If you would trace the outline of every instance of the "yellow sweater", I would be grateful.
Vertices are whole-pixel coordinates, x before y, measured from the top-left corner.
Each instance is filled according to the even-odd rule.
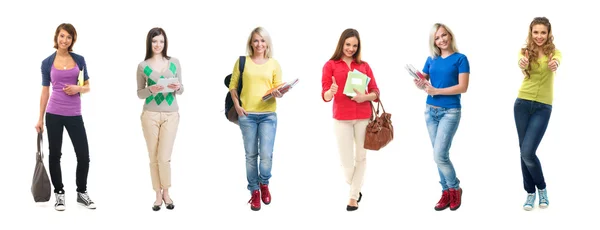
[[[271,58],[265,63],[260,65],[253,62],[251,58],[247,56],[246,58],[243,76],[243,85],[240,97],[243,109],[250,113],[255,112],[255,113],[272,112],[276,112],[276,99],[272,98],[266,101],[262,101],[263,95],[270,89],[282,83],[282,72],[279,64],[275,59]],[[238,68],[239,58],[234,65],[229,87],[230,90],[237,89],[240,73]]]
[[[518,98],[535,101],[546,104],[552,105],[553,99],[553,89],[554,77],[555,73],[551,71],[548,65],[548,56],[540,56],[537,61],[539,65],[532,65],[532,69],[529,71],[530,77],[524,79],[521,86],[519,90]],[[557,60],[560,65],[562,58],[560,50],[555,49],[554,53],[552,58]],[[519,52],[519,53],[519,61],[524,55]]]

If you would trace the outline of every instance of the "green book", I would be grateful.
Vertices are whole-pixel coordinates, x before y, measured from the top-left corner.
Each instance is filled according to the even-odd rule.
[[[348,96],[353,97],[357,94],[354,92],[354,88],[360,92],[366,93],[367,85],[370,79],[369,77],[364,74],[360,72],[355,70],[355,71],[348,72],[346,82],[343,93]]]

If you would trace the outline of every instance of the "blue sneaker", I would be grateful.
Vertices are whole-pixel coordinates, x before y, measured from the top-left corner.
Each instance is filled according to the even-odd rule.
[[[547,208],[549,204],[548,197],[547,198],[547,193],[546,189],[538,189],[539,197],[539,207],[542,208]]]
[[[523,206],[524,210],[529,211],[533,209],[535,200],[536,198],[536,193],[528,193],[526,201],[524,205]]]

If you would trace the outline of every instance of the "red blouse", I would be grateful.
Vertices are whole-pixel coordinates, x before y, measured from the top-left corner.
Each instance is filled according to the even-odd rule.
[[[323,66],[322,77],[322,91],[321,95],[323,100],[327,102],[324,97],[324,93],[330,89],[332,82],[332,76],[334,77],[338,86],[337,92],[333,97],[333,118],[339,120],[370,119],[372,112],[370,103],[367,101],[360,103],[351,100],[351,98],[342,93],[346,82],[348,72],[355,70],[355,69],[367,75],[371,79],[368,85],[366,94],[374,91],[379,96],[379,91],[371,69],[367,62],[363,61],[359,65],[354,61],[350,64],[351,68],[342,60],[330,60]],[[377,98],[376,100],[373,102],[377,102]]]

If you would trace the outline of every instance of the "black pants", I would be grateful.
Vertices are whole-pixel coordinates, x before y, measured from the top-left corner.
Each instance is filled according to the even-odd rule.
[[[62,179],[62,175],[60,161],[62,153],[61,151],[62,147],[63,133],[65,127],[71,140],[77,159],[76,178],[77,192],[86,192],[87,188],[87,180],[90,160],[87,136],[82,116],[64,116],[46,113],[46,127],[48,135],[49,153],[49,169],[51,178],[55,193],[64,193]]]

